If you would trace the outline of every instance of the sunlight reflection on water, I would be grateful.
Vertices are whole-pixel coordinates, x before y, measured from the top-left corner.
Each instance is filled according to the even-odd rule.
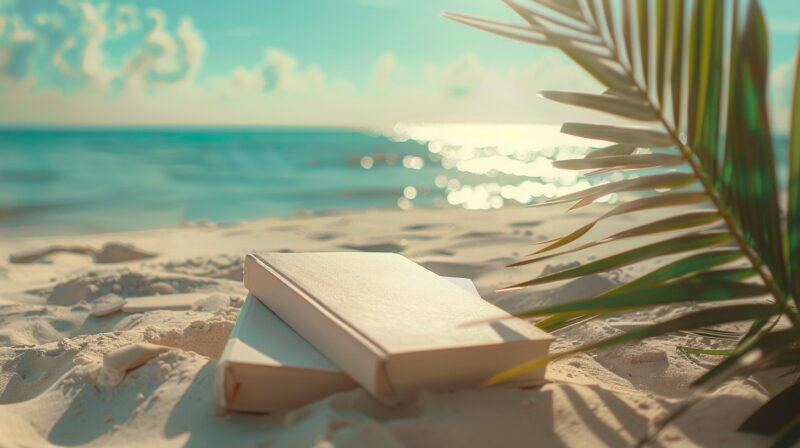
[[[500,208],[510,203],[529,204],[623,178],[636,176],[617,173],[611,176],[582,177],[580,172],[557,169],[552,166],[553,161],[583,157],[591,147],[609,146],[608,143],[574,137],[560,133],[560,127],[549,125],[441,124],[399,124],[384,134],[394,141],[414,140],[427,145],[429,162],[440,164],[447,174],[439,174],[435,180],[436,187],[441,189],[448,204],[469,209],[481,209]],[[403,160],[403,166],[410,169],[421,169],[425,162],[422,157],[406,156]],[[398,206],[404,210],[413,206],[414,196],[405,195],[398,200]],[[616,193],[603,198],[597,202],[616,202]],[[361,165],[366,167],[363,159]]]

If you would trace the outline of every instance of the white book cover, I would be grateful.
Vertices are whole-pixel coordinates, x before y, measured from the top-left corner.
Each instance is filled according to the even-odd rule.
[[[245,258],[244,281],[247,288],[320,352],[376,397],[388,398],[399,397],[424,389],[445,390],[476,386],[493,375],[534,358],[546,355],[553,339],[551,335],[485,301],[469,300],[469,293],[399,254],[354,252],[332,253],[276,253],[250,254]],[[524,384],[543,379],[544,368],[518,377],[517,381]]]
[[[355,382],[300,336],[255,297],[248,295],[229,339],[214,371],[216,402],[226,409],[249,412],[269,412],[297,407],[315,401],[333,393],[359,387]],[[472,297],[481,298],[471,279],[443,277],[469,292]]]

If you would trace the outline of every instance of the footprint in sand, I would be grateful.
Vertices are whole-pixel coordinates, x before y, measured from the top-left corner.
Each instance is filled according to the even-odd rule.
[[[425,230],[433,228],[440,226],[439,224],[416,224],[412,225],[408,225],[403,227],[402,230],[410,231],[414,231]]]
[[[494,237],[504,235],[500,232],[491,232],[471,231],[473,232],[468,232],[457,237],[459,238],[464,239],[476,239]]]
[[[153,275],[123,270],[111,272],[91,272],[57,284],[50,288],[45,288],[25,291],[29,294],[47,298],[47,302],[51,304],[67,306],[75,305],[83,300],[92,301],[110,294],[114,294],[123,297],[136,297],[157,295],[165,291],[165,285],[169,286],[174,293],[187,293],[214,288],[219,283],[213,280],[202,280],[192,277],[186,277],[179,275]]]
[[[227,237],[242,236],[249,235],[254,233],[252,229],[234,229],[236,230],[231,230],[224,233],[223,235]]]
[[[77,352],[74,347],[57,348],[49,351],[40,346],[36,347],[20,347],[12,350],[15,356],[0,361],[0,371],[14,370],[15,374],[10,377],[0,398],[0,404],[10,404],[25,401],[38,396],[50,387],[71,370],[75,368],[74,358]]]
[[[243,258],[239,255],[220,255],[215,257],[199,257],[177,261],[169,261],[155,267],[158,269],[176,273],[190,275],[198,277],[205,277],[234,280],[240,282],[243,278]]]
[[[437,235],[417,234],[408,234],[406,235],[402,235],[398,238],[403,239],[421,241],[432,241],[441,238]]]
[[[434,255],[449,256],[453,256],[454,252],[444,249],[435,249],[424,253],[424,255]]]
[[[276,226],[268,227],[267,230],[272,231],[278,232],[282,232],[298,230],[302,228],[301,226],[291,225],[283,225],[281,226]]]
[[[313,233],[309,235],[309,239],[310,238],[317,241],[328,241],[336,239],[345,235],[337,232],[319,232],[317,233]]]
[[[400,253],[405,250],[405,246],[393,243],[381,243],[377,244],[353,245],[343,245],[339,247],[349,249],[356,250],[364,252],[387,252]]]
[[[131,245],[112,242],[106,244],[99,250],[90,247],[82,246],[53,246],[43,249],[27,252],[12,254],[9,258],[9,262],[17,264],[28,264],[37,262],[44,259],[49,256],[58,253],[68,253],[92,256],[95,262],[99,264],[124,262],[152,258],[158,254],[143,251]]]
[[[511,227],[533,227],[541,225],[544,221],[521,221],[523,222],[518,222],[510,223]]]
[[[465,249],[482,247],[487,246],[495,247],[497,244],[514,243],[520,242],[523,237],[517,234],[509,235],[507,233],[499,232],[473,231],[457,236],[460,241],[451,244],[450,248],[461,248]]]

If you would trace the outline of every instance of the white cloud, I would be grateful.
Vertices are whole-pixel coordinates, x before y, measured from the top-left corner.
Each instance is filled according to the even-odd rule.
[[[26,28],[22,21],[19,17],[11,17],[11,23],[13,27],[13,31],[11,37],[12,42],[22,43],[23,42],[31,42],[35,39],[36,35],[34,31]]]
[[[572,62],[562,57],[553,54],[542,57],[529,65],[511,72],[510,77],[516,85],[526,89],[531,93],[537,93],[543,90],[558,90],[588,92],[599,92],[605,89],[601,85]]]
[[[63,18],[59,15],[54,13],[50,14],[41,13],[36,15],[36,24],[40,26],[45,26],[50,25],[56,27],[60,27],[64,25]]]
[[[205,55],[206,48],[205,43],[190,18],[182,18],[177,31],[174,35],[166,29],[167,19],[162,11],[155,9],[146,11],[146,17],[149,22],[149,29],[142,42],[127,61],[124,67],[118,75],[127,89],[135,89],[161,87],[172,84],[190,82],[200,69]]]
[[[201,65],[205,50],[205,45],[202,39],[196,31],[191,20],[187,18],[182,19],[176,35],[167,31],[166,26],[167,19],[162,11],[155,9],[149,9],[145,15],[149,24],[149,28],[144,40],[135,50],[117,76],[123,83],[126,89],[138,89],[162,86],[185,81],[193,77]]]
[[[193,79],[199,70],[201,66],[205,53],[206,49],[205,43],[201,36],[194,27],[193,21],[188,18],[183,18],[177,33],[179,39],[183,47],[184,54],[183,56],[187,79]]]
[[[242,94],[265,93],[273,92],[278,93],[303,94],[303,95],[321,93],[328,89],[327,77],[318,66],[310,65],[303,69],[299,68],[297,60],[291,55],[279,49],[271,48],[267,49],[261,62],[249,68],[241,66],[237,67],[227,76],[216,82],[222,93],[233,98]],[[342,85],[336,81],[338,86]]]
[[[0,35],[0,49],[0,81],[5,80],[12,80],[30,82],[30,67],[36,48],[35,42],[36,34],[33,30],[28,29],[19,16],[12,16],[8,21],[8,33],[5,29],[3,35]],[[4,27],[6,27],[4,18]]]
[[[200,70],[205,56],[206,46],[190,17],[181,18],[176,29],[167,29],[167,18],[160,10],[152,9],[141,15],[136,7],[122,4],[113,9],[105,2],[82,2],[60,1],[58,8],[33,15],[32,23],[26,23],[18,16],[3,17],[0,38],[0,79],[17,81],[30,77],[32,83],[46,85],[64,85],[73,90],[96,90],[113,94],[123,88],[138,90],[160,88],[166,85],[191,82]],[[107,54],[109,43],[119,48],[118,42],[124,42],[128,49],[119,51],[113,59]]]
[[[114,72],[105,66],[102,45],[108,33],[108,27],[101,15],[101,12],[92,5],[88,3],[81,3],[80,7],[84,17],[83,30],[87,37],[86,43],[83,50],[82,67],[83,72],[88,78],[90,82],[103,89],[109,89],[111,80],[114,76]]]
[[[325,88],[326,78],[318,66],[310,66],[304,70],[298,70],[295,58],[289,54],[278,49],[268,49],[265,55],[262,71],[262,75],[265,79],[265,89],[269,91],[278,91],[304,93],[309,92],[320,91]]]
[[[400,67],[397,57],[393,52],[384,52],[379,57],[374,66],[371,78],[371,85],[381,88],[388,86],[393,80],[392,78],[396,75]]]
[[[143,51],[148,54],[144,57],[148,59],[147,70],[160,74],[172,73],[178,69],[178,64],[176,57],[178,50],[178,46],[174,38],[164,30],[166,20],[163,12],[153,9],[147,11],[146,15],[152,22],[152,27],[146,38],[146,45],[143,46]]]
[[[201,73],[207,46],[191,18],[181,17],[170,27],[170,18],[156,9],[142,13],[134,7],[75,3],[60,12],[67,34],[50,32],[41,24],[27,28],[18,20],[6,20],[0,38],[0,102],[14,106],[0,108],[0,122],[52,123],[153,124],[282,124],[370,126],[392,124],[399,121],[496,121],[554,123],[564,118],[583,119],[587,113],[540,99],[535,95],[541,89],[596,90],[598,85],[563,57],[552,55],[514,71],[491,68],[472,53],[418,67],[402,66],[394,52],[383,52],[365,69],[364,85],[353,85],[350,81],[330,76],[320,67],[277,48],[267,48],[261,58],[232,68],[227,74],[204,78]],[[33,56],[33,44],[37,44],[49,74],[25,69]],[[124,40],[128,49],[111,57],[106,52]],[[71,85],[69,93],[53,88],[62,84]],[[45,83],[44,75],[61,77],[55,82]],[[43,22],[55,27],[52,13]],[[10,44],[9,34],[23,41]]]
[[[260,93],[264,91],[265,81],[260,67],[256,67],[249,69],[242,67],[236,67],[226,80],[223,81],[223,85],[224,93],[231,94],[236,94],[240,92],[246,94]]]
[[[133,5],[119,5],[116,10],[113,26],[115,35],[121,35],[127,32],[138,29],[141,25],[137,8]]]
[[[63,75],[70,78],[79,79],[82,75],[80,71],[71,66],[66,60],[64,54],[76,46],[76,40],[74,37],[70,37],[56,50],[51,59],[52,65]]]
[[[468,53],[461,56],[443,68],[440,68],[433,64],[430,64],[425,68],[429,78],[432,78],[434,82],[444,89],[447,94],[454,97],[467,96],[474,94],[486,80],[489,74],[488,70],[482,66],[475,54]]]
[[[26,116],[25,122],[55,122],[121,124],[171,124],[320,125],[381,126],[403,121],[472,121],[554,123],[565,117],[580,119],[585,113],[537,98],[536,75],[545,69],[548,83],[592,84],[573,75],[575,68],[564,62],[547,61],[544,68],[535,64],[523,70],[503,72],[486,68],[475,55],[466,54],[442,66],[430,65],[415,76],[420,82],[413,84],[392,84],[386,89],[357,88],[344,79],[331,79],[317,66],[301,64],[292,54],[273,48],[266,51],[261,61],[254,65],[237,67],[227,75],[213,79],[159,85],[156,90],[125,89],[110,96],[95,88],[69,95],[52,90],[42,92],[31,88],[5,89],[1,96],[9,103],[20,104],[15,113],[0,110],[0,122],[16,122]],[[390,79],[392,70],[386,70],[388,57],[380,57],[372,69],[383,67],[386,80]],[[72,110],[68,117],[57,111]],[[554,88],[546,83],[542,88]]]

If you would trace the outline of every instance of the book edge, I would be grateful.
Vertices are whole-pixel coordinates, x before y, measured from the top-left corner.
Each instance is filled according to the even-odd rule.
[[[445,351],[467,351],[476,348],[484,348],[501,347],[521,345],[538,345],[545,344],[549,347],[557,338],[546,333],[547,337],[532,339],[524,339],[513,341],[505,341],[493,343],[477,344],[466,346],[460,346],[444,348],[419,350],[404,352],[391,353],[392,358],[410,357],[418,355],[425,355]]]

